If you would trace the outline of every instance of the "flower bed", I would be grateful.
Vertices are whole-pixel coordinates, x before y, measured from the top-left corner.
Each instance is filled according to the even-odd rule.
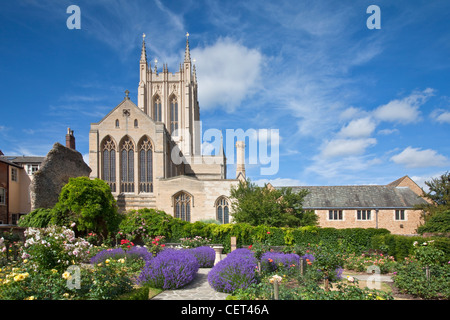
[[[282,269],[286,271],[295,270],[296,267],[298,267],[300,258],[297,254],[292,254],[277,252],[265,252],[261,257],[261,272],[274,272],[278,270]]]
[[[255,270],[257,266],[257,260],[249,249],[237,249],[228,254],[226,258],[217,263],[211,270],[208,275],[208,281],[211,287],[215,289],[216,291],[229,293],[240,288],[247,288],[251,283],[256,283]]]
[[[132,261],[137,261],[141,260],[146,262],[153,258],[152,252],[149,252],[147,248],[139,246],[135,246],[128,250],[121,248],[111,248],[103,250],[99,252],[89,260],[91,264],[97,264],[103,262],[108,259],[115,259],[126,258]]]
[[[344,266],[346,269],[353,270],[360,272],[365,272],[368,270],[373,270],[374,267],[378,267],[381,274],[390,273],[394,271],[397,265],[397,263],[394,258],[394,257],[382,254],[363,254],[359,255],[352,253],[344,256]]]
[[[199,264],[196,257],[192,253],[187,250],[166,249],[162,251],[154,258],[148,261],[138,277],[138,283],[142,284],[146,283],[156,288],[169,289],[174,289],[182,287],[192,281],[197,273],[199,268]]]

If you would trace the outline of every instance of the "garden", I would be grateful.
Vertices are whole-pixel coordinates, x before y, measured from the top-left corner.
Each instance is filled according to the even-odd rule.
[[[288,227],[259,224],[253,225],[243,222],[224,224],[208,221],[186,222],[154,209],[131,210],[120,214],[108,185],[102,180],[82,177],[70,179],[68,184],[62,188],[58,203],[52,208],[34,210],[19,220],[23,235],[17,230],[0,230],[0,300],[147,300],[163,291],[183,288],[195,278],[200,268],[209,268],[208,283],[216,291],[227,293],[229,300],[391,300],[400,294],[412,299],[445,300],[450,299],[450,239],[444,235],[431,237],[394,235],[385,229],[345,229],[323,228],[312,225],[298,226],[312,218],[308,215],[299,220],[289,218],[293,225]],[[388,289],[361,283],[351,274],[367,274],[375,279],[381,275],[389,275],[393,281]],[[226,258],[216,263],[214,245],[221,245]],[[440,221],[448,221],[450,210],[434,216]],[[290,207],[295,199],[284,205]]]
[[[355,277],[346,277],[346,272],[365,273],[369,270],[392,276],[395,291],[405,294],[414,299],[450,299],[450,271],[448,239],[440,237],[424,241],[423,237],[400,237],[378,229],[339,229],[311,227],[296,228],[254,227],[244,224],[187,223],[156,210],[142,209],[127,212],[117,232],[105,238],[97,233],[87,232],[84,237],[76,237],[77,225],[73,222],[67,226],[48,225],[42,228],[26,227],[23,241],[10,232],[3,232],[0,236],[0,300],[106,300],[110,299],[139,300],[148,299],[164,290],[181,288],[191,282],[200,268],[211,268],[208,275],[208,283],[216,291],[228,293],[231,300],[260,300],[269,299],[294,300],[394,300],[393,290],[383,290],[360,285]],[[226,258],[214,265],[215,253],[212,244],[222,244]],[[238,249],[231,251],[230,237],[236,237]]]

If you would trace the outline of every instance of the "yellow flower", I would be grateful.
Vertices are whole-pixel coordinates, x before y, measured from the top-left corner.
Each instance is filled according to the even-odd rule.
[[[70,280],[71,278],[71,274],[70,273],[66,271],[66,272],[63,273],[62,277],[67,280]]]
[[[35,300],[37,299],[33,296],[30,296],[24,299],[25,300]]]
[[[26,277],[25,278],[24,274],[19,274],[14,277],[14,281],[21,281],[25,279]]]
[[[58,272],[56,269],[51,269],[51,272],[54,274]]]
[[[118,260],[118,262],[124,264],[125,263],[125,259],[122,258]]]
[[[101,265],[102,267],[102,263],[100,263],[96,265],[100,267]]]
[[[106,259],[105,262],[107,264],[111,261],[108,259]]]
[[[380,296],[376,296],[376,300],[386,300]]]
[[[65,293],[62,295],[66,298],[70,297],[69,296],[69,293]]]
[[[28,259],[24,259],[23,262],[23,263],[27,263],[28,261]]]

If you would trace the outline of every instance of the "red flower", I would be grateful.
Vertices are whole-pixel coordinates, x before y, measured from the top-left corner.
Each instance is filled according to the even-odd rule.
[[[248,249],[251,249],[252,247],[252,245],[250,245],[249,244]]]
[[[161,247],[165,247],[165,244],[161,244]]]
[[[267,234],[270,234],[270,231],[267,231]]]

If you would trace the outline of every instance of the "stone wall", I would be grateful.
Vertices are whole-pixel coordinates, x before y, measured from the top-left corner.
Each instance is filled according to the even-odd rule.
[[[51,208],[57,203],[60,192],[63,186],[68,183],[70,177],[89,176],[91,170],[88,165],[84,162],[82,155],[78,151],[65,147],[59,143],[55,143],[43,162],[40,169],[35,173],[34,178],[30,186],[31,210],[38,208]]]

